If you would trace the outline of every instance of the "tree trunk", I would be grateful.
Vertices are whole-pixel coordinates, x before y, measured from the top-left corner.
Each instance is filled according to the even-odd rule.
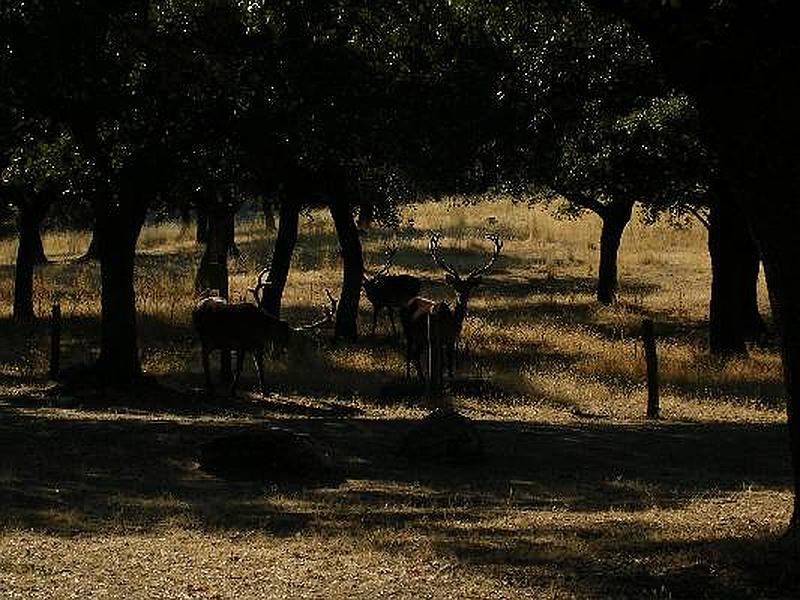
[[[372,226],[374,218],[374,211],[375,213],[374,204],[370,201],[365,201],[360,205],[357,224],[359,231],[368,231]]]
[[[86,251],[78,260],[82,261],[99,260],[99,252],[97,240],[96,229],[96,224],[92,231],[89,245]]]
[[[38,254],[41,250],[41,239],[39,229],[47,211],[47,203],[41,202],[37,199],[31,199],[20,203],[19,208],[19,242],[15,270],[15,282],[13,308],[13,319],[19,322],[28,322],[34,320],[33,291],[33,281],[34,267],[37,263]]]
[[[229,286],[228,255],[233,244],[234,210],[232,205],[217,201],[215,205],[204,210],[206,227],[205,238],[205,249],[198,270],[195,283],[197,291],[215,290],[218,295],[224,298],[229,299]],[[231,383],[232,377],[231,352],[224,349],[220,354],[220,380],[224,383]]]
[[[134,279],[135,249],[137,240],[143,224],[146,211],[141,207],[125,209],[124,204],[122,208],[105,207],[98,217],[95,235],[99,255],[101,278],[101,348],[96,370],[101,379],[111,384],[126,384],[135,381],[141,374],[137,337],[137,327]]]
[[[196,241],[197,244],[206,244],[210,225],[209,224],[209,211],[202,203],[197,205],[197,218]]]
[[[336,230],[340,246],[343,263],[343,283],[336,316],[335,331],[335,336],[355,341],[358,337],[357,324],[358,309],[363,273],[363,260],[361,244],[357,228],[352,216],[349,204],[343,197],[330,199],[329,207]]]
[[[800,523],[800,506],[797,501],[800,496],[800,415],[800,282],[797,276],[797,266],[800,262],[800,236],[795,226],[800,220],[800,214],[796,218],[789,218],[783,227],[777,226],[767,227],[757,233],[769,291],[771,308],[777,331],[780,337],[784,377],[787,393],[787,412],[794,481],[794,504],[790,527],[797,527]],[[751,214],[751,219],[755,222],[759,222],[759,218]]]
[[[33,257],[35,265],[43,265],[48,263],[49,261],[44,250],[41,232],[41,220],[39,224],[33,232],[32,244],[33,244]],[[42,221],[45,220],[43,216]]]
[[[709,343],[711,353],[723,355],[746,354],[746,341],[758,339],[765,334],[765,326],[758,311],[757,290],[760,260],[759,254],[743,216],[730,198],[714,198],[710,215],[708,244],[712,270],[711,296],[709,314]]]
[[[208,226],[204,235],[205,246],[196,277],[195,282],[195,287],[198,292],[209,290],[216,290],[221,297],[228,298],[229,287],[228,266],[228,255],[233,241],[231,233],[233,218],[232,211],[225,206],[215,207],[207,212],[204,220]]]
[[[618,283],[617,266],[618,252],[624,230],[631,218],[634,203],[630,201],[615,201],[605,207],[600,216],[602,220],[602,227],[600,243],[600,258],[597,287],[597,300],[604,305],[611,305],[615,300]]]
[[[293,194],[286,196],[281,203],[278,230],[271,262],[267,285],[262,296],[261,308],[270,314],[279,317],[281,309],[282,297],[285,287],[295,246],[298,238],[299,215],[301,204],[301,199]]]
[[[264,217],[265,232],[268,234],[274,233],[277,229],[273,207],[273,199],[265,195],[262,199],[262,210]]]

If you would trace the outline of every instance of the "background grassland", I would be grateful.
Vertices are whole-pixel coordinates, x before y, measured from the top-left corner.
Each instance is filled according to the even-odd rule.
[[[338,347],[309,338],[293,347],[290,361],[269,365],[270,397],[259,397],[253,367],[247,366],[239,399],[210,402],[202,396],[199,352],[190,326],[194,271],[199,255],[191,233],[172,223],[147,226],[141,238],[136,271],[143,366],[173,391],[65,399],[46,394],[46,327],[42,324],[21,331],[9,322],[15,243],[0,241],[0,382],[0,595],[55,597],[93,593],[131,597],[349,596],[454,597],[793,597],[796,566],[775,538],[789,516],[791,494],[778,353],[772,348],[753,348],[749,357],[722,362],[709,359],[704,343],[710,273],[704,229],[630,224],[620,252],[620,303],[599,307],[593,296],[600,226],[595,218],[560,222],[542,211],[498,200],[464,208],[454,201],[407,207],[399,230],[374,229],[363,238],[368,269],[377,269],[388,244],[400,246],[395,271],[421,275],[427,296],[451,297],[427,252],[428,233],[439,229],[447,258],[464,269],[481,263],[490,245],[481,236],[495,230],[506,241],[501,259],[471,302],[453,394],[457,408],[478,421],[490,452],[485,462],[471,467],[425,467],[406,464],[394,455],[402,435],[427,410],[403,378],[402,345],[383,320],[377,337]],[[314,434],[334,448],[345,478],[338,487],[307,489],[234,484],[208,477],[195,468],[197,444],[223,432],[261,427],[275,421]],[[98,340],[98,266],[73,261],[88,245],[88,234],[47,233],[44,245],[53,262],[37,271],[35,304],[41,317],[57,297],[65,316],[64,362],[69,365],[91,360]],[[305,216],[285,298],[286,317],[295,324],[316,319],[327,289],[338,290],[340,269],[335,236],[326,213],[314,211]],[[242,299],[256,272],[267,262],[273,240],[257,221],[244,221],[236,228],[241,257],[230,262],[232,297]],[[663,391],[661,422],[644,421],[643,357],[637,334],[644,316],[656,320]],[[362,331],[366,334],[370,314],[363,300]]]

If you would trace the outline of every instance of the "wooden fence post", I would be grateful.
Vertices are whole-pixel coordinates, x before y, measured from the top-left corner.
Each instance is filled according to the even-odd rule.
[[[658,370],[654,325],[652,319],[644,319],[642,329],[647,376],[647,388],[648,392],[647,409],[646,418],[659,419],[659,393]]]
[[[53,302],[50,323],[50,353],[49,376],[52,379],[56,379],[60,371],[60,350],[61,328],[61,311],[59,301]]]

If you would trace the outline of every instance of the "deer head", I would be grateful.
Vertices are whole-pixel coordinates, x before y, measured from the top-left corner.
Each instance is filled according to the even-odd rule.
[[[482,283],[482,275],[488,271],[498,259],[504,243],[497,234],[489,234],[484,237],[493,243],[493,249],[491,257],[484,265],[473,270],[463,277],[448,263],[443,259],[439,251],[439,241],[442,236],[437,232],[431,236],[429,247],[431,256],[435,263],[445,271],[445,281],[456,291],[458,303],[456,309],[466,311],[466,305],[473,290]]]
[[[248,288],[248,290],[254,297],[258,306],[261,308],[262,304],[263,290],[271,283],[267,280],[266,282],[264,279],[269,273],[269,267],[266,267],[259,272],[257,279],[256,286]]]
[[[325,316],[321,319],[309,324],[291,328],[296,332],[305,332],[323,328],[334,323],[337,306],[337,302],[329,290],[324,290],[331,306],[324,306]]]
[[[391,267],[393,263],[398,250],[397,246],[392,246],[385,251],[386,257],[384,264],[379,271],[378,271],[371,277],[364,272],[363,277],[363,281],[365,288],[374,283],[387,273]]]

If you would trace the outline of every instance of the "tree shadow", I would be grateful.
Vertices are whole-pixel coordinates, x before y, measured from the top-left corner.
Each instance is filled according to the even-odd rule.
[[[516,507],[546,507],[556,503],[575,511],[601,511],[616,507],[642,511],[653,506],[680,507],[707,490],[737,491],[744,485],[785,490],[791,481],[783,425],[669,423],[630,425],[603,423],[558,426],[509,421],[477,421],[489,452],[485,460],[469,467],[407,464],[396,455],[403,437],[415,421],[344,417],[350,408],[337,409],[332,402],[303,407],[289,402],[277,405],[251,402],[233,406],[193,405],[170,412],[152,412],[145,407],[111,402],[94,406],[115,411],[93,411],[90,403],[72,417],[56,419],[30,411],[37,406],[20,398],[2,399],[3,466],[11,475],[3,478],[3,485],[46,499],[47,482],[63,482],[59,498],[64,502],[69,485],[86,492],[98,487],[95,505],[108,490],[157,494],[167,489],[177,497],[197,493],[207,480],[194,475],[192,463],[198,443],[231,431],[256,430],[280,414],[280,424],[314,435],[333,448],[349,479],[421,484],[438,493],[459,492],[495,503],[505,503],[512,488]],[[193,418],[172,420],[152,419],[167,414]],[[242,425],[242,416],[258,416],[258,421]],[[405,504],[405,493],[398,493],[393,502]],[[25,513],[27,506],[12,503],[7,505]]]

